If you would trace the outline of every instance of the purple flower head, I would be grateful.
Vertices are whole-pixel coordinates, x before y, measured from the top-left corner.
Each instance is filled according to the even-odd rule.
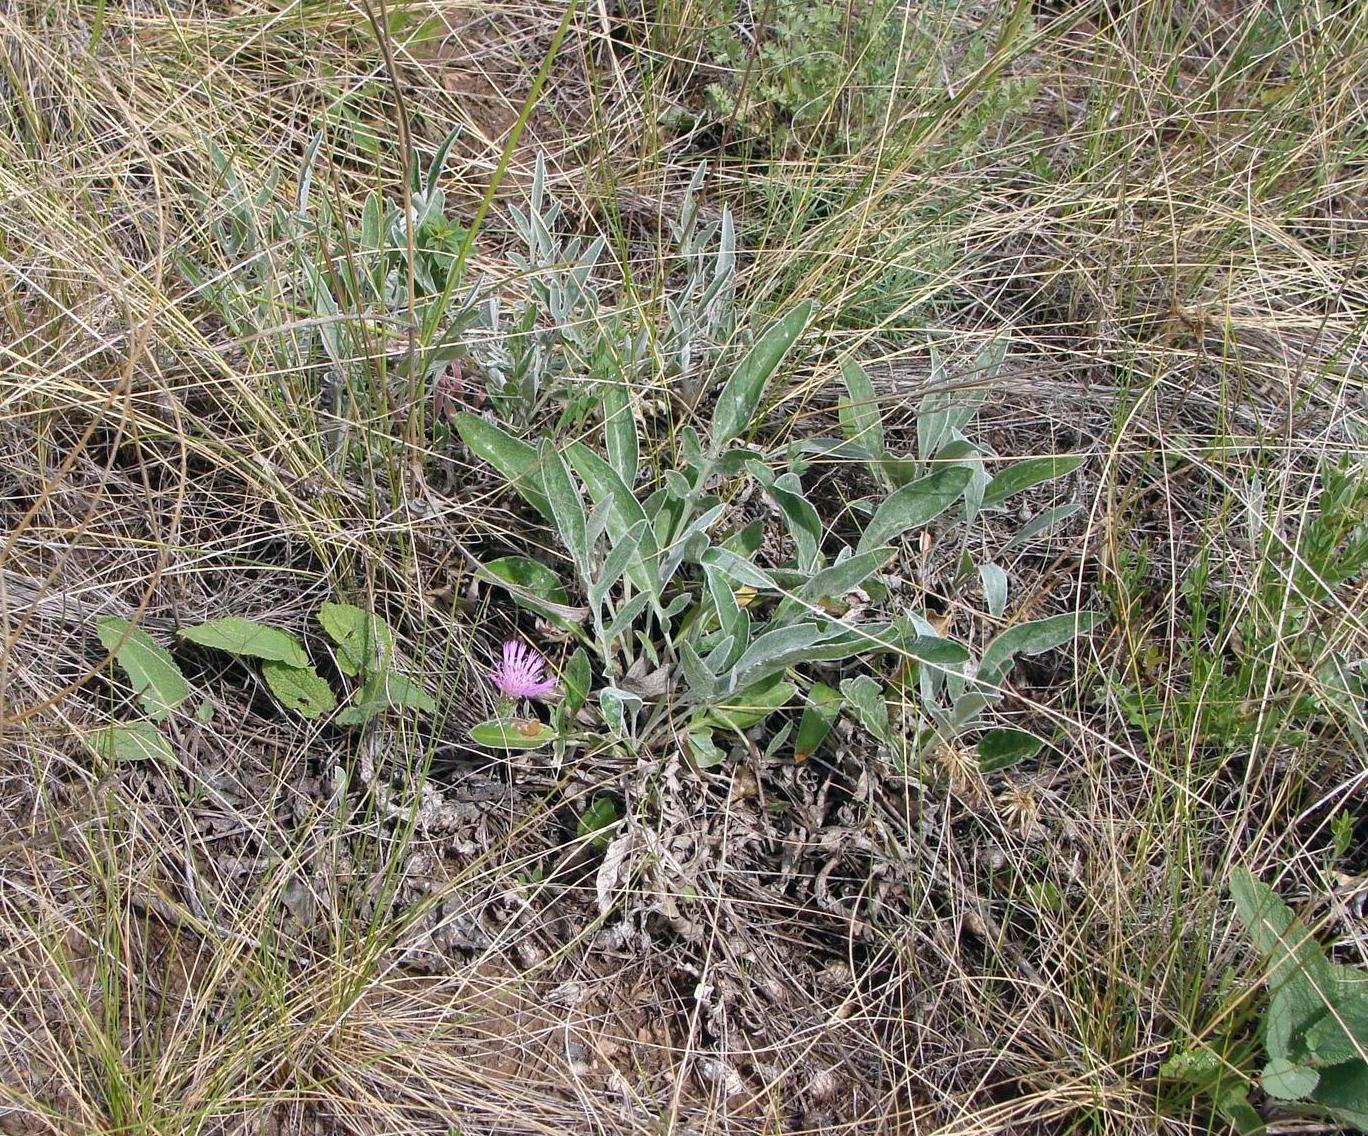
[[[503,647],[501,662],[489,675],[490,680],[504,696],[511,698],[534,698],[542,696],[555,688],[555,679],[544,677],[546,664],[541,654],[535,649],[519,641],[506,641]]]

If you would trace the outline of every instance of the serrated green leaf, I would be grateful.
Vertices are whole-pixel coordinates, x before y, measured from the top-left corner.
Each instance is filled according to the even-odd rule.
[[[325,602],[316,614],[320,624],[336,646],[336,659],[339,669],[346,675],[353,676],[385,666],[393,659],[395,638],[392,631],[381,617],[351,604]]]
[[[170,764],[174,759],[174,754],[168,739],[149,721],[136,721],[127,723],[117,723],[98,728],[88,735],[88,740],[99,756],[107,761],[129,762],[133,761],[160,760]]]
[[[1274,1058],[1268,1062],[1262,1073],[1261,1084],[1265,1092],[1279,1100],[1292,1101],[1304,1099],[1315,1089],[1319,1081],[1319,1073],[1312,1067],[1297,1064],[1285,1058]]]
[[[861,552],[889,543],[911,530],[923,527],[946,510],[961,497],[971,477],[970,471],[960,466],[949,466],[901,487],[880,503],[861,536],[857,550]]]
[[[769,326],[757,340],[724,385],[718,396],[713,415],[711,433],[712,452],[719,455],[724,446],[752,425],[767,383],[806,327],[817,306],[812,300],[798,304]]]
[[[489,463],[508,480],[514,489],[549,521],[555,523],[545,491],[535,448],[478,415],[463,411],[456,415],[454,425],[464,444],[476,455]]]
[[[1368,1132],[1368,1064],[1355,1060],[1319,1070],[1319,1081],[1309,1098],[1344,1123],[1351,1125],[1362,1132]]]
[[[547,724],[534,719],[519,720],[511,719],[491,719],[469,729],[469,736],[476,744],[496,749],[513,750],[527,750],[540,748],[551,743],[558,735],[554,728]]]
[[[336,704],[336,698],[331,688],[312,666],[295,666],[273,659],[269,659],[262,663],[262,674],[270,689],[285,707],[311,719],[332,710]]]
[[[154,641],[146,632],[121,618],[110,616],[98,619],[95,624],[96,633],[105,649],[111,651],[118,666],[125,672],[144,712],[154,720],[160,720],[183,702],[190,694],[190,687],[169,652]]]
[[[1332,1065],[1348,1061],[1368,1061],[1368,995],[1360,994],[1336,997],[1325,1015],[1314,1022],[1306,1031],[1306,1043],[1318,1064]]]
[[[1028,731],[1006,727],[1001,727],[985,731],[980,738],[977,749],[978,764],[981,772],[986,773],[996,772],[1011,766],[1038,753],[1045,742]]]
[[[1257,950],[1265,958],[1266,978],[1271,994],[1265,1020],[1265,1045],[1271,1058],[1297,1059],[1305,1055],[1304,1033],[1325,1011],[1328,993],[1335,988],[1328,962],[1319,946],[1274,891],[1256,879],[1242,867],[1231,872],[1230,890],[1238,912]]]
[[[1036,485],[1064,476],[1078,469],[1085,460],[1080,456],[1065,456],[1061,455],[1033,458],[1016,462],[996,474],[989,483],[985,491],[982,504],[985,508],[1000,504],[1008,498]]]
[[[178,633],[182,638],[206,647],[221,650],[240,657],[248,657],[277,662],[291,668],[303,668],[309,666],[309,659],[299,639],[291,633],[251,620],[237,617],[225,617],[210,622],[183,628]]]

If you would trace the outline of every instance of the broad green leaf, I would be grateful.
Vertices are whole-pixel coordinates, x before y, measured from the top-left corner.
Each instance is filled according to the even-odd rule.
[[[476,744],[496,749],[513,750],[528,750],[542,747],[556,739],[557,733],[551,726],[536,719],[491,719],[469,729],[469,736]]]
[[[788,703],[796,693],[796,686],[790,682],[775,678],[728,696],[711,708],[707,716],[707,724],[734,731],[741,731],[751,728]]]
[[[1262,1073],[1261,1084],[1265,1092],[1279,1100],[1292,1101],[1304,1099],[1315,1089],[1319,1081],[1319,1073],[1312,1067],[1297,1064],[1285,1058],[1274,1058],[1268,1062]]]
[[[911,530],[923,527],[948,508],[961,497],[971,475],[969,470],[958,466],[950,466],[938,470],[926,477],[910,483],[895,491],[880,504],[861,536],[857,550],[863,552],[888,543]]]
[[[1313,1023],[1306,1032],[1306,1042],[1317,1063],[1331,1065],[1354,1060],[1362,1062],[1368,1060],[1368,993],[1336,997],[1325,1016]]]
[[[495,467],[521,496],[549,521],[555,521],[542,482],[542,473],[537,460],[537,451],[533,446],[512,436],[500,427],[475,414],[463,411],[456,415],[454,425],[464,444],[476,455]]]
[[[870,468],[880,480],[885,480],[887,476],[879,460],[887,452],[880,410],[875,390],[869,376],[857,362],[849,360],[843,365],[842,375],[849,398],[840,401],[838,413],[843,434],[848,441],[855,443],[874,460],[870,462]]]
[[[482,566],[484,571],[494,577],[494,582],[506,586],[516,605],[546,616],[563,627],[572,628],[588,614],[585,609],[570,607],[567,592],[554,572],[544,564],[528,557],[515,555],[496,559]]]
[[[1060,455],[1034,458],[1016,462],[996,474],[989,483],[984,493],[983,506],[990,507],[1001,503],[1008,498],[1033,486],[1061,477],[1078,469],[1085,460],[1080,456],[1066,456]]]
[[[825,739],[838,715],[843,699],[839,691],[821,682],[816,682],[809,691],[794,743],[795,761],[807,761],[816,751]]]
[[[564,702],[570,714],[576,714],[586,703],[590,692],[592,677],[591,665],[584,647],[577,647],[560,674],[564,691]]]
[[[1327,1067],[1319,1071],[1319,1082],[1309,1098],[1344,1123],[1351,1125],[1362,1132],[1368,1132],[1368,1065],[1360,1060]]]
[[[184,701],[190,694],[190,687],[169,652],[158,644],[145,632],[122,618],[110,616],[96,620],[96,633],[105,649],[111,651],[119,667],[125,672],[144,712],[153,720],[160,720]]]
[[[299,639],[291,633],[254,621],[237,617],[225,617],[210,622],[183,628],[177,633],[183,638],[200,645],[219,650],[241,657],[248,657],[277,662],[293,668],[309,667],[309,659]]]
[[[1004,769],[1036,754],[1043,746],[1043,741],[1027,731],[1013,728],[1003,727],[985,731],[978,742],[978,762],[981,773],[989,773]]]
[[[1270,1058],[1298,1058],[1305,1046],[1303,1033],[1326,1011],[1327,995],[1335,986],[1328,962],[1319,946],[1274,891],[1256,879],[1242,867],[1231,872],[1230,889],[1240,917],[1256,949],[1265,960],[1267,982],[1271,995],[1265,1019],[1265,1044]]]
[[[101,727],[91,732],[86,738],[100,757],[111,762],[126,762],[152,760],[159,760],[169,763],[173,762],[174,756],[170,743],[151,721],[143,720],[125,723],[116,723]]]
[[[390,710],[412,710],[424,713],[436,713],[436,703],[428,693],[404,675],[393,672],[372,674],[356,693],[353,703],[338,713],[334,720],[341,725],[363,724],[380,714]]]
[[[306,718],[314,718],[333,709],[336,703],[333,692],[327,683],[312,666],[294,666],[276,659],[267,659],[262,665],[262,674],[273,693],[287,709],[296,711]]]
[[[609,830],[619,819],[616,803],[609,797],[597,797],[579,817],[576,828],[576,837],[587,840],[591,847],[602,850],[610,843]]]
[[[724,385],[719,395],[714,409],[710,439],[712,452],[718,455],[724,446],[752,425],[767,383],[806,327],[817,306],[812,300],[798,304],[769,326],[754,344]]]
[[[636,422],[632,406],[630,389],[626,381],[605,382],[601,386],[606,450],[609,463],[628,487],[635,485],[638,473],[639,453],[639,441]]]
[[[1249,1102],[1247,1088],[1240,1080],[1226,1079],[1219,1082],[1212,1091],[1213,1100],[1218,1112],[1230,1123],[1241,1136],[1265,1136],[1266,1127],[1260,1115]]]
[[[1018,656],[1034,656],[1059,647],[1088,632],[1105,618],[1101,612],[1084,610],[1078,613],[1067,613],[1015,625],[1000,633],[986,648],[980,661],[977,673],[978,681],[990,687],[998,687]]]
[[[394,657],[394,634],[382,618],[351,604],[326,602],[319,609],[317,617],[321,625],[337,647],[336,658],[339,669],[346,675],[353,676],[387,665]]]
[[[542,471],[542,485],[550,506],[555,525],[583,582],[588,585],[590,573],[590,550],[586,532],[587,517],[580,491],[573,482],[564,460],[550,439],[542,439],[538,450]]]
[[[707,769],[715,767],[725,761],[726,753],[715,744],[711,729],[701,729],[688,732],[685,737],[689,753],[700,769]]]

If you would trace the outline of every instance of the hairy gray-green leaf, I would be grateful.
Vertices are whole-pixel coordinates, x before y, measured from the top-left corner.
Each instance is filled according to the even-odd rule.
[[[889,745],[893,740],[889,724],[888,706],[882,686],[872,676],[862,675],[841,681],[840,690],[845,700],[852,708],[859,723],[878,740]]]
[[[869,376],[858,363],[848,359],[843,366],[842,374],[848,397],[840,402],[838,412],[843,434],[848,441],[855,443],[871,458],[870,469],[881,482],[887,483],[888,475],[880,459],[887,453],[881,415],[876,393]]]
[[[169,652],[158,644],[144,631],[123,618],[108,616],[97,619],[95,626],[97,635],[105,649],[111,651],[118,666],[125,672],[144,712],[154,720],[162,719],[189,696],[190,687]]]
[[[638,539],[638,556],[629,565],[627,572],[629,578],[640,590],[655,594],[656,588],[653,567],[658,557],[653,530],[640,503],[611,466],[594,452],[577,441],[566,445],[565,454],[585,484],[595,504],[606,506],[610,543],[617,544],[639,525],[641,529]]]
[[[1006,572],[997,564],[986,562],[977,567],[989,612],[995,617],[1002,617],[1006,607],[1008,587],[1008,578]]]
[[[454,425],[464,444],[476,455],[495,467],[521,496],[548,520],[554,523],[554,518],[545,492],[536,449],[531,445],[514,437],[498,426],[473,413],[462,411],[455,416]]]
[[[580,492],[571,479],[566,463],[550,439],[542,439],[538,451],[542,472],[542,486],[551,509],[554,522],[582,581],[587,585],[590,578],[590,550],[586,532],[587,515]]]
[[[1001,549],[998,555],[1003,557],[1034,538],[1057,526],[1081,511],[1082,506],[1075,501],[1045,509],[1023,525]]]
[[[1016,657],[1037,655],[1061,646],[1092,629],[1105,618],[1101,612],[1085,610],[1077,613],[1071,612],[1015,625],[1000,633],[988,646],[981,657],[977,673],[978,681],[990,687],[998,686],[1011,668]]]
[[[877,572],[891,557],[893,550],[890,546],[882,546],[857,553],[829,567],[815,573],[798,591],[798,597],[809,601],[825,597],[839,598],[857,588]]]
[[[782,361],[804,331],[817,306],[814,301],[805,301],[796,305],[768,327],[756,341],[722,388],[715,405],[710,439],[712,452],[718,455],[724,446],[752,425],[767,383]]]
[[[1008,498],[1033,486],[1061,477],[1078,469],[1083,463],[1083,457],[1060,455],[1034,458],[1016,462],[996,474],[989,483],[984,493],[983,504],[985,508],[999,504]]]
[[[605,442],[609,462],[626,486],[632,487],[637,480],[639,457],[639,441],[635,417],[633,413],[630,389],[625,381],[603,383],[600,389],[602,393]]]
[[[857,550],[863,552],[888,543],[911,530],[923,527],[960,498],[971,476],[970,471],[959,466],[949,466],[901,487],[881,502],[861,536]]]

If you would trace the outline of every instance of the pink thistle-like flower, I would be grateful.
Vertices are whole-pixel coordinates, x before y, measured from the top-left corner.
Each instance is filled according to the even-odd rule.
[[[521,642],[514,640],[505,642],[502,653],[502,661],[488,676],[490,680],[504,696],[511,698],[535,698],[546,694],[556,687],[555,679],[544,677],[546,665],[545,660],[537,650]]]

